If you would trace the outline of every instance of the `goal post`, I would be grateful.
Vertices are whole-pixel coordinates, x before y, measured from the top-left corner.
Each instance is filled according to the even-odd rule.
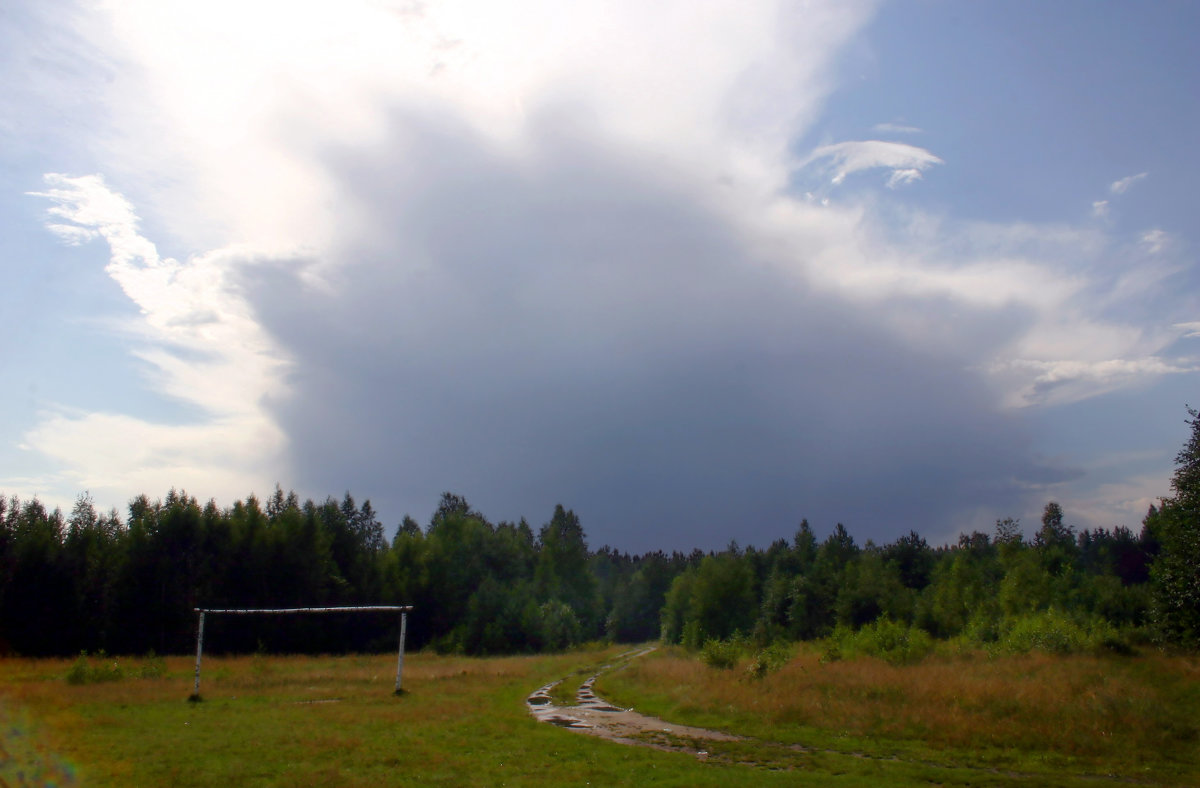
[[[344,613],[367,612],[400,612],[399,642],[394,694],[402,694],[402,675],[405,647],[407,615],[414,608],[410,606],[384,605],[365,605],[360,606],[311,607],[299,608],[253,608],[231,609],[193,608],[198,615],[195,670],[193,694],[189,698],[190,702],[200,700],[200,686],[201,668],[204,639],[205,619],[207,614],[259,615]]]

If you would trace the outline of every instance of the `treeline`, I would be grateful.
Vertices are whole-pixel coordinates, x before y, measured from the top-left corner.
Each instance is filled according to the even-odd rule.
[[[493,524],[458,496],[447,493],[424,529],[406,517],[389,545],[369,501],[357,506],[351,495],[317,504],[277,490],[265,507],[253,496],[224,509],[172,490],[163,501],[135,498],[124,523],[115,511],[101,516],[83,495],[68,516],[46,510],[38,501],[0,500],[0,630],[7,648],[23,654],[65,654],[104,649],[114,653],[181,653],[193,646],[196,608],[331,606],[380,603],[412,604],[410,644],[475,654],[555,649],[599,637],[628,642],[658,638],[693,646],[739,633],[759,641],[820,638],[839,626],[857,628],[883,617],[923,628],[936,637],[953,637],[971,628],[986,631],[1027,613],[1053,609],[1127,629],[1149,626],[1153,600],[1149,569],[1161,550],[1152,527],[1072,532],[1057,504],[1049,503],[1038,535],[1026,542],[1015,520],[999,522],[995,534],[973,533],[952,546],[933,549],[914,531],[887,545],[857,544],[841,523],[822,541],[804,521],[791,541],[778,540],[765,549],[730,547],[717,553],[630,555],[606,548],[591,552],[578,517],[560,506],[536,533],[526,522]],[[345,651],[392,645],[396,633],[389,622],[354,616],[332,618],[210,618],[210,644],[217,650]]]
[[[997,642],[1017,630],[1042,637],[1028,625],[1095,633],[1118,644],[1162,640],[1200,647],[1200,417],[1190,408],[1192,436],[1177,458],[1172,497],[1151,508],[1138,534],[1124,527],[1075,531],[1057,503],[1048,503],[1032,540],[1014,519],[998,521],[994,532],[963,534],[955,545],[932,547],[914,531],[887,544],[858,544],[841,523],[822,541],[805,520],[790,540],[779,539],[764,549],[731,545],[722,552],[629,555],[606,547],[592,551],[577,515],[561,506],[535,531],[526,521],[493,523],[457,495],[446,493],[424,528],[406,515],[390,541],[369,500],[358,506],[350,493],[318,504],[277,488],[264,505],[253,495],[226,508],[172,490],[164,500],[135,497],[124,520],[116,510],[101,515],[83,494],[67,516],[31,501],[0,497],[0,650],[32,655],[68,654],[103,649],[113,653],[181,653],[193,648],[197,607],[218,608],[411,604],[409,645],[472,654],[538,651],[598,639],[633,642],[657,638],[694,647],[735,637],[764,644],[785,640],[810,639],[885,624],[939,638],[967,637],[979,643]],[[331,652],[395,647],[395,618],[370,615],[323,617],[212,617],[208,649]]]
[[[0,650],[32,655],[68,654],[103,649],[112,653],[182,653],[194,646],[197,608],[327,607],[386,603],[415,605],[408,632],[409,645],[476,654],[538,651],[609,636],[629,641],[658,637],[660,608],[671,580],[688,565],[687,557],[657,553],[634,557],[607,549],[589,551],[579,518],[559,505],[537,532],[524,521],[492,523],[459,496],[447,493],[424,528],[406,515],[390,544],[369,500],[358,506],[351,494],[317,503],[277,489],[264,506],[254,495],[225,509],[173,489],[164,500],[133,499],[124,521],[118,512],[98,513],[90,497],[82,494],[68,516],[32,501],[0,497]],[[207,638],[212,649],[329,652],[395,647],[394,613],[315,617],[209,617]]]
[[[1086,530],[1078,533],[1064,524],[1060,505],[1049,503],[1040,529],[1030,542],[1025,539],[1016,520],[999,521],[993,534],[977,532],[961,536],[956,545],[933,549],[915,531],[881,547],[869,541],[860,547],[841,523],[821,542],[804,521],[790,543],[778,541],[763,551],[732,547],[719,554],[708,556],[674,580],[666,598],[662,618],[662,639],[693,647],[741,634],[761,644],[782,640],[806,640],[828,636],[837,629],[854,631],[883,619],[945,639],[966,635],[983,644],[998,640],[1010,626],[1032,615],[1053,610],[1086,629],[1102,623],[1106,632],[1123,632],[1135,639],[1148,639],[1154,600],[1149,570],[1161,548],[1150,527],[1136,535],[1126,528]]]

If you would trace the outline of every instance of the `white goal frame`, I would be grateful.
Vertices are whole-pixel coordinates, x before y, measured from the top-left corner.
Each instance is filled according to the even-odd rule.
[[[400,622],[398,657],[394,692],[398,695],[403,693],[401,687],[406,635],[407,613],[413,610],[413,606],[379,605],[358,606],[290,608],[216,609],[193,608],[198,615],[197,640],[194,688],[189,700],[196,701],[201,700],[199,695],[205,619],[207,614],[230,614],[239,615],[280,614],[369,612],[392,611],[401,613]]]

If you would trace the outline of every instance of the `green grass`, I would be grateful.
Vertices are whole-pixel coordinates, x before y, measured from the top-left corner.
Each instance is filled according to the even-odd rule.
[[[119,679],[70,685],[73,660],[0,660],[0,723],[4,734],[0,777],[14,785],[16,769],[43,776],[40,783],[95,785],[262,786],[498,785],[805,786],[950,785],[1090,785],[1110,782],[1075,777],[1110,763],[1138,783],[1196,784],[1196,665],[1120,659],[1101,669],[1121,691],[1135,688],[1132,713],[1118,692],[1100,693],[1077,713],[1135,720],[1166,697],[1176,729],[1141,735],[1134,747],[1166,741],[1188,750],[1168,754],[1140,751],[1115,762],[1085,748],[1066,761],[1022,738],[1007,741],[1005,715],[1022,714],[1019,701],[979,694],[978,702],[1000,704],[994,712],[976,711],[997,736],[978,747],[948,743],[937,719],[891,723],[881,718],[905,702],[902,676],[853,670],[855,665],[874,666],[874,661],[848,660],[825,667],[835,671],[804,687],[788,672],[815,669],[804,654],[761,680],[744,678],[744,670],[716,671],[681,653],[653,654],[601,679],[598,689],[612,700],[677,721],[755,735],[763,740],[704,745],[711,759],[614,743],[536,722],[527,714],[523,698],[535,688],[567,675],[571,694],[583,678],[580,667],[604,665],[624,649],[618,647],[547,656],[477,659],[418,654],[405,658],[405,696],[393,696],[394,656],[205,658],[201,703],[185,702],[192,689],[192,660],[178,656],[156,661],[162,670],[140,670],[145,660],[119,658]],[[826,699],[826,713],[840,703],[876,705],[856,723],[849,717],[807,717],[799,703],[787,709],[771,699],[787,690]],[[1015,663],[1032,683],[1058,680],[1062,673],[1042,663]],[[984,687],[1004,679],[982,669],[1004,661],[977,660],[954,668],[959,673],[978,672]],[[922,686],[921,665],[898,667],[883,665]],[[1080,673],[1076,695],[1092,681],[1094,666]],[[833,751],[794,750],[796,742]],[[1016,771],[1038,773],[1035,779],[1018,778]]]

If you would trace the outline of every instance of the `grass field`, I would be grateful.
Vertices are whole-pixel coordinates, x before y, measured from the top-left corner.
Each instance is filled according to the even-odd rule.
[[[719,728],[755,738],[714,749],[710,759],[619,744],[534,722],[522,702],[531,690],[563,675],[581,678],[622,650],[614,646],[549,656],[476,659],[414,654],[405,659],[405,695],[393,697],[394,656],[206,658],[201,703],[185,702],[193,684],[190,658],[122,659],[106,675],[96,659],[92,675],[116,680],[68,684],[75,660],[0,660],[0,778],[9,785],[647,785],[707,786],[772,785],[1099,785],[1120,782],[1171,785],[1199,784],[1200,661],[1187,657],[1092,658],[1088,657],[935,658],[899,669],[869,659],[822,664],[814,653],[802,652],[785,668],[756,681],[739,669],[718,672],[679,652],[658,652],[602,677],[596,688],[610,699],[677,722]]]

